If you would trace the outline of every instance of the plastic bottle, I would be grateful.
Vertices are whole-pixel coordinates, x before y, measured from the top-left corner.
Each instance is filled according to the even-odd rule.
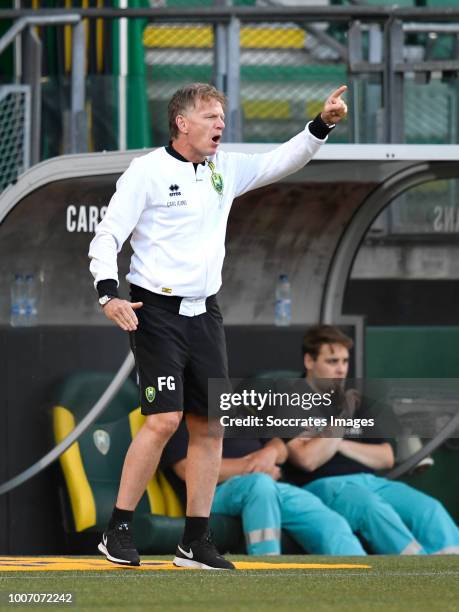
[[[34,274],[27,274],[25,278],[25,325],[29,326],[36,325],[38,312],[37,307],[38,302],[37,289],[37,285],[36,280]]]
[[[23,275],[16,273],[11,287],[10,321],[11,326],[16,327],[23,326],[25,323],[25,280]]]
[[[274,321],[276,326],[288,326],[291,322],[291,289],[289,280],[287,274],[280,274],[276,287],[275,296],[275,319]]]

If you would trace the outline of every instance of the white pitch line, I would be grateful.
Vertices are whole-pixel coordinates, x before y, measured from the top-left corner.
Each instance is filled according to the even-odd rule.
[[[364,576],[367,578],[379,578],[389,576],[410,577],[431,576],[435,576],[440,578],[444,576],[455,576],[459,574],[459,571],[453,571],[395,572],[385,572],[368,570],[364,572],[354,572],[347,570],[336,570],[333,572],[322,572],[319,570],[307,570],[303,569],[293,570],[280,570],[274,569],[269,572],[262,572],[259,570],[238,570],[235,572],[212,572],[208,575],[214,577],[237,577],[238,575],[264,577],[273,578],[273,572],[276,572],[276,577],[290,576],[315,575],[319,578],[328,578],[332,577],[339,578]],[[0,581],[7,580],[18,580],[23,579],[32,580],[56,580],[56,574],[59,574],[59,579],[106,579],[120,579],[121,575],[118,573],[112,573],[117,570],[104,570],[99,574],[92,575],[86,570],[80,571],[78,575],[62,575],[63,571],[56,571],[51,575],[47,575],[37,576],[35,572],[29,574],[21,571],[21,575],[9,576],[4,576],[0,575]],[[123,578],[145,578],[152,579],[152,575],[163,576],[169,571],[176,573],[175,570],[166,570],[147,572],[140,572],[134,573],[136,570],[129,570],[122,574]],[[193,570],[193,574],[198,572],[201,577],[204,571]],[[51,573],[48,569],[45,573]],[[191,573],[187,571],[187,576]]]

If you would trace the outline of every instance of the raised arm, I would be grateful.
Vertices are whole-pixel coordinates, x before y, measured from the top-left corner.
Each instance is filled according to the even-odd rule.
[[[235,180],[235,196],[240,195],[248,191],[274,182],[297,171],[309,162],[326,140],[328,134],[334,126],[347,115],[347,106],[341,97],[348,88],[344,85],[334,91],[327,99],[321,112],[313,121],[309,122],[302,132],[268,153],[251,155],[243,154],[236,154],[237,162]]]

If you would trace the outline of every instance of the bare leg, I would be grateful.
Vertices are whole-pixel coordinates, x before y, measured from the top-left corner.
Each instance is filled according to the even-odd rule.
[[[182,412],[170,412],[151,415],[147,417],[144,424],[133,440],[126,455],[123,467],[116,506],[121,509],[134,511],[143,494],[149,481],[156,471],[164,446],[176,430],[182,419]]]
[[[222,437],[209,436],[207,417],[202,417],[192,414],[187,414],[186,419],[189,435],[189,441],[186,465],[187,507],[187,516],[205,517],[209,516],[221,463],[222,449]]]

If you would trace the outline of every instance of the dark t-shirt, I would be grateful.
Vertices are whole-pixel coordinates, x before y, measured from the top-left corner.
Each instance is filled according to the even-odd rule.
[[[346,475],[360,473],[374,473],[373,469],[355,460],[349,458],[338,452],[328,461],[312,472],[309,472],[296,466],[287,461],[283,467],[284,480],[299,486],[307,484],[317,479],[329,476],[333,476]],[[362,442],[368,444],[381,444],[389,441],[383,439],[373,438],[375,439],[365,438]]]
[[[186,458],[189,438],[187,429],[184,419],[181,424],[164,449],[160,463],[160,467],[164,473],[184,505],[186,504],[186,490],[184,481],[178,477],[173,469],[173,465]],[[261,449],[270,440],[226,438],[223,442],[223,450],[222,454],[223,458],[239,458]]]
[[[386,442],[392,444],[392,437],[397,431],[399,426],[392,412],[388,407],[363,397],[359,399],[358,405],[352,415],[353,419],[374,419],[374,426],[370,428],[346,428],[343,438],[366,444],[382,444]],[[287,460],[283,467],[284,481],[301,486],[323,477],[345,475],[361,473],[374,473],[375,470],[356,460],[347,457],[338,452],[332,458],[318,468],[311,472],[296,466]],[[333,405],[327,410],[318,410],[314,416],[326,416],[329,420],[331,413],[335,416],[347,416],[342,411],[341,403],[339,409]],[[328,433],[330,437],[334,434]]]

